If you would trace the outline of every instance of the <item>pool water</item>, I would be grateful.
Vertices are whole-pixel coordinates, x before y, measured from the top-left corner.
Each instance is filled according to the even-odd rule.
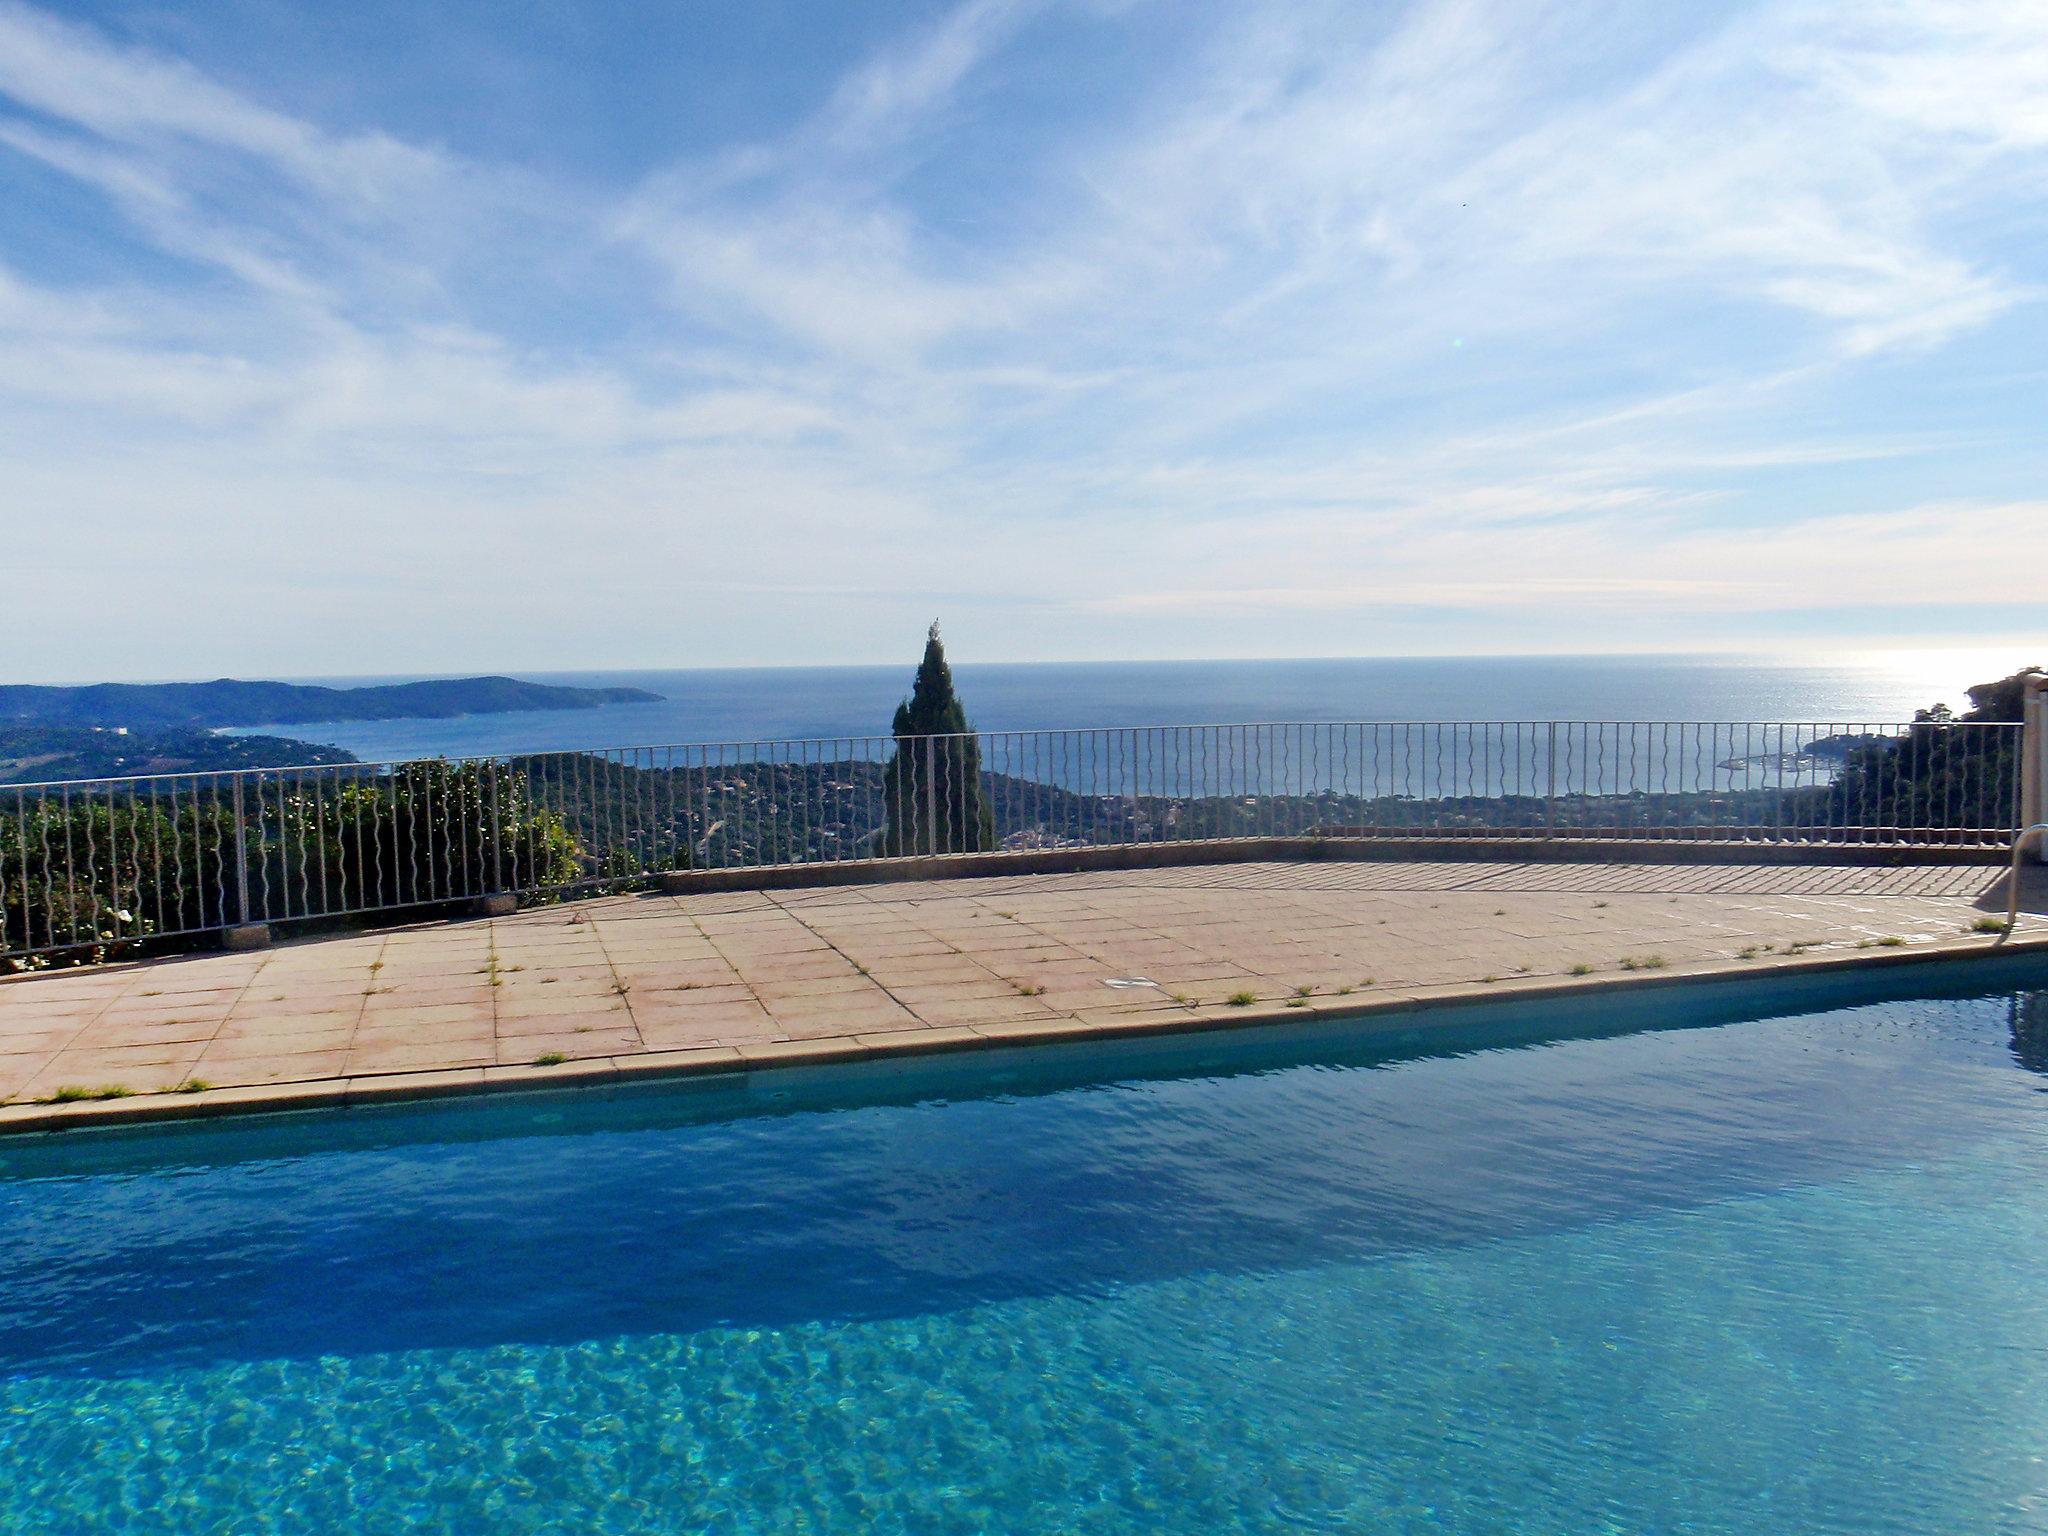
[[[1162,1532],[1997,1533],[2048,1529],[2048,969],[2018,961],[1898,969],[1849,981],[1683,988],[1573,1005],[1516,1005],[1382,1022],[761,1075],[754,1080],[0,1142],[0,1532],[1158,1533]]]

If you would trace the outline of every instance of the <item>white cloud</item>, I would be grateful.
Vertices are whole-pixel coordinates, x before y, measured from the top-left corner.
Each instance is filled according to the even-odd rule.
[[[1936,342],[1980,324],[2021,297],[2016,284],[1940,244],[1936,231],[1952,199],[1982,170],[1979,143],[2029,144],[2040,114],[2040,28],[1980,26],[1954,5],[1892,5],[1890,27],[1855,6],[1755,6],[1734,11],[1641,68],[1616,73],[1613,38],[1640,35],[1642,8],[1626,4],[1446,3],[1411,6],[1390,38],[1359,44],[1353,22],[1273,28],[1247,22],[1265,46],[1233,46],[1210,85],[1157,125],[1137,155],[1096,173],[1101,185],[1137,190],[1121,213],[1155,248],[1188,258],[1181,275],[1208,282],[1216,272],[1266,301],[1246,314],[1257,326],[1293,334],[1283,302],[1327,325],[1339,316],[1403,334],[1453,318],[1470,335],[1564,333],[1602,323],[1624,304],[1763,299],[1824,321],[1849,352]],[[1967,115],[1948,109],[1943,91],[1979,71],[1988,84]]]
[[[2048,145],[2048,32],[2038,0],[1871,0],[1842,16],[1851,47],[1809,45],[1793,61],[1800,72],[1824,84],[1851,109],[1870,118],[1894,120],[1914,131],[1970,142],[1992,152],[2022,152]]]
[[[842,80],[812,131],[797,140],[813,150],[821,140],[843,152],[869,149],[896,139],[945,100],[1043,5],[1043,0],[966,0],[940,18],[937,23],[870,59]]]
[[[1292,580],[1263,584],[1287,558],[1235,560],[1209,584],[1171,589],[1122,589],[1090,600],[1089,606],[1109,612],[1367,611],[1419,606],[1530,617],[1567,611],[1583,619],[1615,614],[1635,618],[1720,617],[1799,610],[1893,608],[1903,616],[1916,606],[1967,592],[1973,604],[2022,605],[2034,600],[2039,563],[2048,560],[2048,502],[1934,504],[1891,511],[1818,517],[1776,528],[1731,530],[1659,510],[1620,514],[1603,510],[1532,537],[1525,529],[1486,539],[1492,575],[1474,574],[1475,541],[1470,523],[1410,508],[1390,519],[1400,536],[1355,541],[1348,550],[1305,526],[1276,530],[1275,546],[1316,551],[1313,566]],[[1984,560],[1987,547],[2001,551],[1997,561]]]
[[[110,46],[96,35],[12,0],[0,4],[0,96],[113,141],[147,147],[166,137],[245,154],[328,194],[371,206],[412,195],[441,176],[443,166],[434,154],[379,133],[345,136],[323,133],[286,114],[262,107],[220,86],[179,61]]]
[[[779,132],[653,169],[623,196],[374,132],[340,132],[11,0],[0,0],[0,152],[86,189],[171,263],[91,287],[0,263],[0,521],[44,596],[0,619],[0,643],[18,652],[114,583],[141,614],[161,588],[187,616],[210,586],[339,647],[360,644],[360,615],[390,601],[434,644],[477,632],[525,646],[520,616],[566,587],[606,610],[691,592],[680,626],[744,660],[747,631],[784,627],[826,657],[845,623],[943,595],[973,612],[1057,623],[1060,646],[1236,643],[1310,614],[1338,648],[1372,644],[1381,611],[1454,608],[1541,630],[1594,614],[1637,622],[1877,604],[1955,584],[1991,603],[2022,602],[2024,562],[2048,559],[2004,417],[1933,425],[1865,380],[1943,381],[1942,350],[2037,317],[2038,253],[2006,235],[2043,184],[2048,53],[2033,5],[1912,0],[1680,11],[1633,0],[1420,0],[1386,12],[1321,0],[1186,15],[1207,41],[1070,106],[1066,133],[1015,137],[1014,216],[963,233],[933,212],[927,188],[1001,93],[1013,44],[1074,22],[1049,0],[968,0],[873,53]],[[262,508],[285,544],[252,555],[242,520]],[[1952,496],[1902,482],[1928,463],[1953,470]],[[2013,556],[1982,573],[1964,550],[1993,537]],[[603,326],[547,319],[606,304]]]

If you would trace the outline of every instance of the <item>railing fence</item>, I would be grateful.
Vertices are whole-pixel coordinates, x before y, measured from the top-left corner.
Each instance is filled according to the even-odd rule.
[[[435,905],[495,894],[568,892],[684,868],[739,870],[1020,850],[1287,837],[1575,839],[1622,843],[1699,838],[1753,843],[2008,847],[2020,820],[2020,725],[1926,720],[1914,723],[1656,722],[1373,722],[1186,726],[719,743],[0,786],[0,957],[11,960],[234,928]]]

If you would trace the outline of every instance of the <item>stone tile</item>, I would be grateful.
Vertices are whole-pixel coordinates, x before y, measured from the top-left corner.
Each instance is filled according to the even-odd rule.
[[[489,997],[473,1001],[430,1004],[397,1004],[381,1008],[366,1008],[360,1017],[359,1026],[362,1030],[399,1029],[450,1023],[481,1023],[488,1026],[496,1011]]]
[[[950,946],[924,935],[904,936],[880,939],[863,936],[857,939],[850,938],[841,945],[843,952],[872,967],[883,960],[913,960],[948,956],[955,953]]]
[[[17,1021],[0,1016],[0,1055],[17,1054],[47,1054],[57,1050],[91,1026],[87,1019]]]
[[[240,996],[251,982],[241,979],[230,981],[195,975],[158,977],[145,972],[121,994],[122,1000],[158,998],[197,1005],[216,1000],[230,1003]]]
[[[31,1001],[61,1004],[83,1010],[104,1006],[133,985],[133,973],[82,978],[62,970],[44,974],[0,979],[0,1007],[24,1005]]]
[[[1107,1005],[1118,1000],[1120,993],[1101,984],[1099,980],[1089,986],[1051,986],[1039,993],[1031,994],[1033,1000],[1057,1012],[1068,1012]]]
[[[318,1029],[283,1031],[265,1029],[240,1032],[232,1025],[205,1043],[207,1054],[228,1057],[286,1054],[342,1048],[353,1042],[355,1030],[352,1024],[339,1024]]]
[[[890,993],[905,1006],[920,1012],[927,1006],[980,1001],[1016,999],[1023,995],[1017,986],[999,977],[991,976],[981,981],[932,985],[901,985],[890,988]]]
[[[627,999],[614,993],[600,995],[565,995],[557,997],[511,998],[501,1000],[496,1012],[501,1025],[518,1021],[554,1021],[563,1019],[592,1020],[615,1014],[624,1015],[628,1013]]]
[[[201,1054],[205,1041],[151,1042],[127,1045],[102,1045],[88,1037],[54,1053],[50,1060],[53,1065],[96,1074],[117,1073],[128,1068],[168,1063],[188,1063]]]
[[[778,981],[792,983],[821,980],[859,980],[860,976],[855,963],[836,950],[827,948],[814,952],[761,956],[733,957],[735,970],[743,973],[752,968],[758,968],[773,974]]]
[[[170,1046],[210,1040],[220,1027],[219,1021],[183,1018],[157,1019],[139,1018],[117,1021],[101,1020],[92,1027],[90,1039],[97,1048],[130,1048],[150,1046]]]
[[[963,1026],[1017,1019],[1050,1018],[1061,1016],[1056,1010],[1046,1006],[1040,998],[1019,996],[1013,992],[1005,996],[964,998],[940,1001],[920,1000],[910,1004],[911,1011],[926,1024],[937,1027]]]
[[[755,995],[751,988],[738,983],[730,985],[708,986],[688,984],[667,987],[633,988],[626,995],[627,1003],[636,1011],[644,1007],[685,1007],[692,1008],[757,1005]]]
[[[100,1022],[114,1024],[174,1018],[222,1020],[231,1012],[233,997],[206,994],[206,1001],[189,1001],[182,997],[124,998],[102,1010],[95,1016]]]
[[[165,1091],[190,1077],[198,1055],[197,1049],[167,1059],[160,1053],[132,1053],[117,1051],[62,1053],[48,1062],[23,1088],[17,1097],[30,1100],[48,1097],[66,1086],[93,1089],[118,1086],[138,1094]]]
[[[728,957],[743,955],[755,957],[774,955],[794,957],[832,952],[824,940],[801,925],[780,916],[762,923],[746,934],[727,933],[711,935],[712,946],[720,953]]]
[[[772,1007],[781,1003],[814,1000],[820,1001],[882,996],[882,990],[873,979],[855,974],[845,976],[805,980],[750,979],[751,990],[760,1001]]]
[[[538,1034],[500,1035],[490,1053],[491,1059],[500,1064],[515,1064],[558,1052],[565,1056],[578,1057],[639,1051],[644,1043],[636,1029],[595,1028]]]
[[[354,1056],[430,1056],[453,1061],[467,1061],[478,1056],[491,1057],[495,1055],[498,1037],[489,1026],[421,1032],[393,1031],[357,1034],[346,1045]]]
[[[188,1076],[221,1086],[233,1086],[342,1077],[346,1072],[350,1053],[345,1044],[318,1050],[260,1053],[220,1053],[211,1047],[194,1062]]]
[[[715,1046],[726,1047],[786,1039],[787,1033],[771,1019],[759,1021],[696,1022],[688,1024],[658,1022],[639,1025],[638,1033],[642,1047],[647,1050],[676,1050]]]
[[[41,1028],[67,1024],[79,1028],[102,1012],[104,1004],[43,997],[22,984],[0,989],[0,1035],[17,1028]]]
[[[1075,956],[1053,960],[1029,960],[1016,963],[1003,963],[999,958],[992,969],[1003,978],[1031,984],[1049,985],[1072,980],[1092,980],[1107,976],[1126,974],[1130,968],[1108,963],[1102,959],[1090,956]]]
[[[635,1020],[683,1020],[713,1018],[741,1019],[768,1017],[763,1005],[746,992],[735,995],[694,992],[690,993],[660,993],[628,996],[629,1012]]]
[[[31,1084],[46,1065],[47,1057],[0,1057],[0,1104],[22,1098]]]
[[[333,987],[324,983],[314,986],[299,986],[288,979],[259,981],[243,992],[235,1005],[237,1009],[264,1004],[287,1005],[298,1008],[330,1009],[346,1006],[360,1007],[364,994],[370,990],[370,980],[366,977],[345,986]]]
[[[494,1006],[495,990],[487,986],[458,986],[412,987],[396,984],[379,990],[364,999],[364,1012],[366,1017],[382,1013],[415,1011],[429,1009],[470,1008],[488,1012]]]
[[[914,1014],[901,1009],[891,1010],[876,1009],[856,1015],[827,1018],[801,1016],[781,1017],[776,1020],[776,1038],[792,1041],[811,1041],[853,1037],[866,1033],[882,1033],[929,1026]]]
[[[360,1010],[288,1012],[274,1011],[276,1005],[268,1005],[263,1009],[235,1012],[217,1031],[213,1039],[220,1041],[246,1038],[263,1039],[305,1034],[321,1034],[335,1031],[352,1032],[361,1016]]]
[[[669,967],[640,969],[621,966],[617,975],[635,990],[683,990],[692,988],[737,986],[741,984],[739,972],[721,960]]]
[[[289,984],[311,988],[337,988],[357,983],[372,973],[385,947],[381,944],[370,950],[345,949],[328,963],[313,963],[327,959],[328,942],[310,940],[296,961],[280,952],[237,979],[246,986],[259,987]],[[225,985],[227,978],[220,978],[214,985]]]
[[[560,964],[542,961],[519,962],[517,966],[501,963],[499,970],[501,981],[500,990],[546,984],[555,987],[572,987],[578,983],[607,989],[616,978],[612,967],[600,959],[595,963]]]
[[[347,1051],[346,1075],[408,1071],[447,1067],[482,1066],[499,1060],[496,1042],[490,1039],[456,1042],[414,1042],[395,1040],[356,1044]]]

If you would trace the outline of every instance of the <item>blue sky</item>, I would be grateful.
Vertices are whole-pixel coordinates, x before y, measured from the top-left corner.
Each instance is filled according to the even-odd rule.
[[[956,653],[978,660],[2012,645],[2047,641],[2048,553],[2048,22],[2037,0],[1909,0],[1696,6],[1610,0],[1271,4],[1157,0],[829,3],[25,4],[0,0],[0,647],[15,680],[902,660],[936,613]]]

